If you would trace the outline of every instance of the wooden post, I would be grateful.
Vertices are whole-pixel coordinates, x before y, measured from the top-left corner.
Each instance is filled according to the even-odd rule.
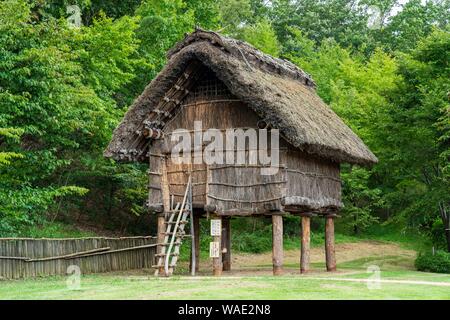
[[[326,263],[327,271],[331,272],[336,270],[335,246],[334,225],[334,218],[336,218],[336,215],[327,215],[326,217],[325,230],[325,243],[326,259]]]
[[[157,253],[161,253],[164,251],[165,247],[163,244],[165,239],[165,230],[166,232],[165,219],[164,214],[158,214],[157,221],[157,245],[158,243],[157,249]],[[161,275],[165,274],[165,272],[164,267],[159,267],[159,275]]]
[[[223,271],[230,271],[231,269],[231,222],[229,217],[222,219],[222,255]]]
[[[272,243],[273,257],[273,275],[281,275],[283,272],[283,219],[282,215],[272,215],[272,237],[273,245]]]
[[[222,275],[223,265],[222,267],[221,240],[221,235],[215,235],[217,236],[213,236],[212,239],[213,242],[217,242],[219,245],[219,253],[218,257],[213,258],[213,275],[216,276],[220,276]],[[219,217],[215,217],[212,219],[217,220],[221,220],[221,224],[222,223],[222,219],[219,215]]]
[[[200,219],[201,217],[199,213],[194,212],[194,221],[193,219],[194,225],[194,237],[192,240],[195,247],[195,271],[197,272],[199,271],[200,257]],[[192,266],[190,263],[190,271],[192,271]],[[192,251],[191,253],[191,258],[192,256]],[[192,259],[189,260],[192,261]]]
[[[309,271],[310,265],[310,222],[311,214],[302,214],[301,219],[301,230],[302,228],[301,236],[301,252],[300,267],[301,273],[306,273]]]

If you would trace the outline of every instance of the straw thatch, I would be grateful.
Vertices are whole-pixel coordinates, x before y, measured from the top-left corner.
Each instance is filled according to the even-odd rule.
[[[376,163],[377,159],[361,140],[318,96],[315,91],[315,84],[310,76],[288,61],[274,58],[263,53],[243,42],[221,36],[217,33],[197,30],[174,47],[168,54],[168,63],[155,79],[151,82],[129,110],[120,124],[114,132],[112,140],[105,153],[105,157],[112,157],[118,160],[141,160],[137,155],[142,155],[145,150],[132,149],[139,137],[138,133],[150,112],[161,101],[190,64],[194,61],[199,61],[214,72],[218,79],[222,81],[233,95],[247,104],[263,119],[280,130],[284,138],[295,147],[305,152],[338,162],[368,165]],[[148,145],[137,144],[142,148]]]

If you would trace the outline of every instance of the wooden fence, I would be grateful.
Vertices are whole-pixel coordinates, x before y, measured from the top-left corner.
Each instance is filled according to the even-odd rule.
[[[147,268],[151,268],[154,263],[154,257],[156,250],[156,237],[138,237],[116,238],[96,237],[95,238],[57,239],[0,238],[0,279],[14,279],[66,274],[69,266],[75,265],[79,267],[82,274]]]

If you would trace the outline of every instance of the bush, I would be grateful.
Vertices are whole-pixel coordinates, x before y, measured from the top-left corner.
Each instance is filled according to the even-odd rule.
[[[420,271],[432,272],[441,273],[450,273],[450,254],[444,251],[438,250],[434,255],[431,253],[420,253],[415,262],[416,268]]]

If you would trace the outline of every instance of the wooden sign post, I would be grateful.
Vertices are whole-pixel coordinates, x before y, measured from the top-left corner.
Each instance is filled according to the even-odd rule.
[[[222,220],[219,216],[219,218],[215,218],[211,220],[211,235],[213,238],[213,242],[210,243],[210,257],[213,258],[213,272],[214,276],[221,276],[222,272],[222,263],[221,244],[222,224]]]

